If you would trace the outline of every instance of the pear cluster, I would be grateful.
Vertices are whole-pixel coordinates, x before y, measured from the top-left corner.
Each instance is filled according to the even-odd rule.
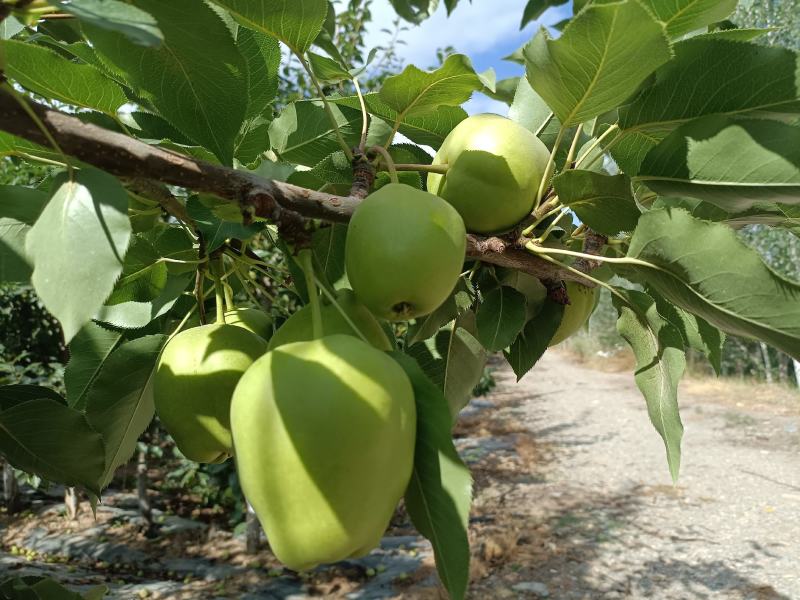
[[[187,459],[214,464],[234,456],[242,489],[258,516],[276,557],[289,567],[298,570],[365,554],[378,544],[413,472],[417,419],[414,391],[405,370],[387,353],[397,348],[390,322],[411,320],[433,312],[450,296],[464,267],[466,232],[498,232],[512,228],[531,211],[549,153],[534,134],[505,118],[484,114],[463,121],[444,142],[434,162],[448,167],[446,174],[430,174],[427,191],[396,183],[388,184],[366,198],[355,211],[348,228],[344,260],[350,288],[338,289],[330,303],[317,299],[296,312],[276,330],[270,317],[253,307],[229,311],[219,324],[197,326],[173,337],[163,351],[154,380],[154,400],[159,417]],[[576,291],[577,301],[556,335],[564,338],[576,330],[593,300]],[[509,271],[503,282],[543,301],[545,289],[533,278]]]

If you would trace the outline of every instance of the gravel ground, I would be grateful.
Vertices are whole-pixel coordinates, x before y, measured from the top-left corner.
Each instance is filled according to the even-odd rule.
[[[473,400],[456,431],[459,451],[472,467],[475,479],[475,499],[470,531],[473,553],[470,599],[519,598],[594,599],[605,598],[800,600],[800,396],[786,392],[779,402],[760,402],[728,384],[688,384],[681,397],[685,433],[682,473],[677,487],[670,481],[661,440],[649,424],[644,404],[630,373],[608,373],[579,366],[562,354],[550,353],[518,385],[506,368],[497,371],[498,387],[489,397]],[[248,559],[209,559],[211,549],[226,543],[234,556],[242,541],[171,516],[156,543],[125,535],[127,522],[136,522],[135,510],[114,507],[113,500],[106,503],[108,514],[66,535],[56,504],[26,525],[7,520],[0,524],[2,549],[17,547],[16,555],[0,552],[0,573],[47,572],[67,583],[90,585],[102,582],[112,585],[112,598],[292,598],[383,598],[434,599],[443,597],[435,582],[430,546],[399,520],[378,551],[362,560],[322,568],[302,577],[278,570],[266,551],[255,568]],[[126,561],[138,566],[106,570]],[[52,564],[52,556],[66,557]]]
[[[521,540],[513,569],[519,580],[544,584],[553,598],[648,598],[661,599],[706,598],[800,599],[800,394],[792,407],[762,406],[754,408],[724,395],[713,398],[694,394],[690,383],[680,396],[685,429],[681,475],[677,486],[672,486],[661,441],[649,423],[644,403],[629,373],[607,373],[580,367],[551,352],[516,388],[504,371],[495,401],[502,405],[504,393],[517,397],[498,411],[509,414],[544,448],[548,460],[537,463],[534,482],[513,484],[502,503],[513,511]],[[508,563],[490,575],[490,579],[506,579]],[[478,492],[478,500],[492,492],[490,487]]]

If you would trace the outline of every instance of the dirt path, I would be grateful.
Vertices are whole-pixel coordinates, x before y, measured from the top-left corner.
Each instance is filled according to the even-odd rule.
[[[704,599],[800,600],[800,396],[783,404],[743,402],[738,406],[728,387],[690,384],[681,396],[685,435],[681,482],[672,487],[660,438],[650,426],[644,404],[630,373],[607,373],[578,366],[563,355],[551,353],[518,385],[508,369],[497,370],[498,387],[489,397],[473,400],[457,428],[457,445],[475,476],[475,499],[470,529],[473,552],[470,600],[533,598],[577,599],[652,598],[659,600]],[[241,537],[167,514],[158,540],[147,540],[137,533],[135,498],[121,494],[107,496],[96,521],[85,515],[79,525],[65,522],[56,503],[23,520],[0,520],[0,573],[48,573],[72,585],[111,584],[113,598],[303,599],[308,597],[427,600],[439,598],[430,546],[400,516],[377,551],[363,559],[320,568],[302,576],[282,570],[266,551],[255,557],[244,556]]]
[[[685,431],[681,477],[677,487],[671,485],[661,441],[649,423],[644,404],[630,374],[606,373],[583,368],[552,352],[517,386],[507,371],[500,372],[499,392],[491,399],[501,406],[494,416],[527,431],[539,450],[529,481],[504,482],[501,470],[479,483],[476,506],[484,504],[498,520],[503,509],[514,513],[508,526],[519,540],[485,584],[478,582],[474,590],[500,589],[499,597],[547,590],[553,598],[708,598],[799,599],[800,587],[800,411],[750,409],[730,405],[726,398],[710,399],[683,392],[681,402]],[[517,452],[524,456],[524,445],[517,441]],[[498,503],[496,489],[506,487]],[[508,581],[509,594],[499,583]]]

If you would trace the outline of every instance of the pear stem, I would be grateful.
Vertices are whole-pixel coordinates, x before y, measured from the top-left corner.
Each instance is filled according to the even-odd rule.
[[[224,292],[225,306],[227,311],[235,310],[235,305],[233,291],[231,286],[226,282],[223,283],[224,288]]]
[[[329,301],[338,311],[347,324],[357,333],[359,338],[366,343],[370,343],[362,331],[357,326],[341,306],[332,292],[327,289],[315,276],[315,280],[317,283],[319,288]]]
[[[221,275],[221,258],[218,257],[211,260],[211,275],[214,283],[216,306],[216,323],[225,325],[225,290]]]
[[[534,210],[538,207],[544,196],[551,178],[554,173],[555,163],[555,158],[564,136],[566,132],[566,128],[562,125],[559,130],[553,147],[549,156],[537,194],[535,201]]]
[[[392,183],[397,184],[399,181],[394,161],[387,149],[386,149],[381,146],[372,146],[369,150],[380,155],[387,168]]]
[[[312,328],[314,339],[322,338],[324,334],[322,320],[318,291],[314,275],[312,252],[310,249],[303,249],[298,254],[298,261],[303,271],[309,298],[312,314]]]

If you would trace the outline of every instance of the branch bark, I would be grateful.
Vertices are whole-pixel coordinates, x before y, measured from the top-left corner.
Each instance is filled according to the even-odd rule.
[[[71,115],[28,101],[29,105],[65,153],[87,164],[94,166],[126,180],[150,180],[212,194],[222,199],[237,203],[244,213],[265,218],[277,223],[296,227],[298,216],[334,222],[347,222],[365,193],[358,185],[354,196],[339,196],[311,190],[283,182],[264,179],[253,174],[210,163],[142,142],[134,138],[87,123]],[[516,242],[494,237],[488,238],[470,234],[467,238],[467,256],[485,262],[522,271],[543,279],[558,279],[580,281],[580,277],[526,252]],[[49,146],[47,138],[8,91],[0,89],[0,129],[45,147]],[[141,182],[136,188],[142,190]]]

